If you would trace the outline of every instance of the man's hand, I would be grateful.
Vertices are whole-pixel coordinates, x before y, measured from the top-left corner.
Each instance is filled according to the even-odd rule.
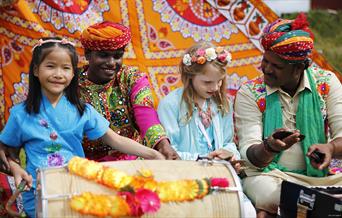
[[[6,156],[6,148],[1,142],[0,144],[0,171],[2,172],[9,173],[10,171],[10,167],[9,162]]]
[[[180,160],[180,158],[176,151],[172,148],[168,140],[169,139],[162,139],[159,143],[155,145],[154,149],[158,151],[164,155],[167,160]]]
[[[315,144],[311,146],[310,147],[306,155],[309,157],[315,150],[317,150],[325,155],[324,161],[321,163],[316,163],[315,161],[311,160],[311,165],[316,168],[320,170],[324,170],[323,169],[328,167],[329,166],[332,159],[334,148],[333,144],[329,143],[325,144]]]
[[[277,139],[273,137],[274,134],[285,131],[291,131],[291,130],[284,128],[279,128],[281,129],[276,129],[270,137],[268,137],[267,142],[271,148],[272,150],[279,151],[287,150],[289,148],[293,145],[301,140],[300,136],[300,132],[298,130],[294,130],[292,134],[288,136],[283,139]]]

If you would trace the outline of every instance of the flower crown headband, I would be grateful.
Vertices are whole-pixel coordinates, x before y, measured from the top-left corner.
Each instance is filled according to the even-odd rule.
[[[32,50],[33,52],[35,48],[38,47],[42,46],[44,44],[53,42],[55,43],[68,44],[72,46],[76,46],[74,45],[76,44],[64,38],[62,39],[46,39],[48,40],[39,39],[37,43],[33,46]]]
[[[226,50],[222,47],[217,47],[215,48],[211,47],[205,49],[201,48],[196,51],[192,56],[188,53],[184,55],[183,59],[183,63],[187,66],[191,66],[193,63],[202,64],[206,63],[206,61],[212,61],[216,59],[221,62],[224,63],[230,63],[232,59],[231,53]]]

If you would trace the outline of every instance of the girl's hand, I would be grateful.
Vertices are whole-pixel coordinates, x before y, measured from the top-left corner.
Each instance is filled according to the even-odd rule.
[[[235,164],[232,164],[234,169],[235,169],[236,173],[239,174],[241,170],[241,164],[239,162],[235,162]],[[236,160],[236,158],[234,155],[230,160],[231,163]]]
[[[144,159],[149,159],[154,160],[152,159],[157,160],[165,160],[165,156],[159,152],[155,150],[150,149],[152,150],[151,153],[151,157],[146,158]]]
[[[229,160],[235,155],[232,152],[225,149],[219,149],[209,153],[208,156],[209,159],[218,159],[225,160]]]
[[[9,162],[11,170],[15,180],[16,187],[18,187],[18,186],[22,180],[25,180],[27,182],[27,186],[26,186],[25,190],[29,190],[32,186],[33,181],[32,176],[27,173],[24,169],[22,169],[20,165],[19,165],[15,162],[11,160]]]
[[[159,143],[155,145],[154,149],[158,151],[164,155],[167,160],[180,160],[180,158],[176,151],[172,148],[168,140],[169,139],[162,139]]]

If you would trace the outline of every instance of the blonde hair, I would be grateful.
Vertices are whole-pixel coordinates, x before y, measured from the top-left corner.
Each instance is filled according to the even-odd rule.
[[[227,61],[223,62],[217,58],[211,61],[206,61],[203,65],[195,62],[190,65],[186,65],[183,60],[181,62],[179,66],[179,71],[181,75],[181,79],[184,87],[182,98],[186,105],[188,110],[187,116],[187,120],[191,119],[193,112],[194,97],[195,91],[192,82],[192,78],[197,75],[203,74],[203,68],[208,64],[212,64],[216,68],[223,74],[227,74],[225,68],[228,62]],[[227,82],[226,76],[224,78],[221,85],[219,90],[213,97],[214,102],[216,103],[221,114],[223,115],[229,112],[229,104],[226,92]],[[191,56],[195,56],[197,51],[200,49],[215,48],[213,44],[206,42],[200,42],[187,49],[185,53]]]

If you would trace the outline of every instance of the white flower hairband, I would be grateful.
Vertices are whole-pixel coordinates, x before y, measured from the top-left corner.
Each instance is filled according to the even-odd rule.
[[[32,51],[37,47],[41,46],[46,43],[51,43],[51,42],[64,44],[68,44],[74,46],[75,46],[75,43],[72,42],[64,38],[62,39],[46,39],[48,40],[39,39],[37,43],[33,46]]]
[[[207,61],[212,61],[216,59],[221,62],[224,63],[231,63],[232,59],[231,53],[221,47],[217,47],[215,48],[211,47],[205,49],[201,48],[196,51],[194,55],[186,54],[183,57],[183,62],[186,66],[190,66],[193,64],[191,63],[203,64]]]

